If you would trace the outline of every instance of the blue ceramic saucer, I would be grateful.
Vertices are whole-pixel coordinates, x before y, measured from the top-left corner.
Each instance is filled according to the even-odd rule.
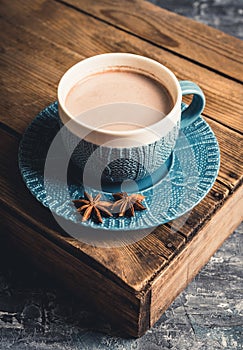
[[[51,144],[59,130],[57,101],[39,113],[29,126],[23,136],[19,150],[19,167],[24,181],[31,192],[42,204],[50,209],[53,214],[77,224],[91,228],[109,230],[139,230],[157,226],[177,218],[188,212],[204,198],[213,185],[218,174],[220,159],[219,147],[215,136],[209,125],[201,116],[189,126],[181,130],[166,173],[163,169],[161,175],[157,174],[153,184],[143,184],[135,191],[145,196],[143,203],[148,209],[137,213],[131,218],[124,217],[118,218],[103,218],[103,224],[98,224],[90,220],[81,223],[81,218],[71,200],[82,197],[84,190],[94,196],[101,191],[103,200],[113,200],[112,194],[104,190],[100,191],[82,184],[81,177],[74,165],[70,161],[66,178],[64,182],[61,177],[52,176],[46,177],[44,172],[47,154]]]

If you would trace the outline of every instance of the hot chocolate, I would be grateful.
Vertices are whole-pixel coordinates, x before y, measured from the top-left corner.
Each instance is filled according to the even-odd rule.
[[[127,131],[149,126],[157,122],[171,111],[173,104],[172,98],[166,88],[158,81],[152,77],[143,73],[127,68],[114,68],[90,75],[73,86],[67,96],[65,103],[67,110],[75,117],[79,117],[82,122],[93,127],[97,126],[96,118],[102,118],[103,125],[102,129],[116,131]],[[130,117],[129,113],[124,114],[116,113],[116,107],[120,108],[122,103],[131,104],[135,104],[148,107],[158,112],[134,117]],[[87,112],[101,106],[106,106],[110,104],[112,113],[108,113],[104,116],[88,113]]]

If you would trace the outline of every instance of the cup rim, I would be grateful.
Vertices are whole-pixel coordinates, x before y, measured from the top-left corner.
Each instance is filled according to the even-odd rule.
[[[58,104],[59,104],[64,112],[72,122],[76,123],[90,132],[94,131],[100,134],[111,136],[124,138],[124,137],[128,136],[128,137],[139,134],[144,132],[144,129],[144,128],[133,129],[135,130],[121,131],[107,130],[100,128],[94,128],[89,125],[82,123],[80,119],[76,119],[68,110],[65,105],[65,98],[64,101],[61,97],[61,91],[65,82],[65,81],[70,74],[85,63],[88,62],[92,62],[92,61],[102,57],[110,57],[114,56],[119,57],[127,56],[132,57],[141,61],[146,61],[159,68],[164,70],[171,78],[175,84],[177,89],[177,93],[176,100],[170,112],[162,119],[156,122],[151,124],[145,128],[155,127],[161,123],[161,120],[167,119],[173,119],[174,112],[180,107],[182,98],[182,94],[181,90],[180,85],[174,73],[168,68],[159,62],[151,58],[135,54],[129,53],[125,53],[113,52],[111,53],[105,53],[92,56],[84,59],[78,62],[69,68],[62,76],[58,84],[57,93]],[[96,108],[102,106],[97,106]]]

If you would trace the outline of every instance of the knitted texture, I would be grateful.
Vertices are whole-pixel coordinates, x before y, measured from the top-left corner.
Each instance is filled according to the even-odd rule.
[[[69,131],[67,127],[60,122],[62,129],[62,133],[65,146],[70,154],[72,154],[71,158],[76,165],[82,169],[86,167],[86,171],[91,174],[99,173],[106,182],[121,182],[125,180],[139,180],[151,174],[164,164],[170,155],[175,145],[179,130],[179,123],[173,127],[171,131],[164,137],[153,143],[137,147],[127,148],[113,148],[100,145],[100,146],[94,144],[80,139]]]

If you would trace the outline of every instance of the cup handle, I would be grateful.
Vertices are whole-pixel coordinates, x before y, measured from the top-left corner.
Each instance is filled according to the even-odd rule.
[[[196,120],[203,110],[205,105],[205,98],[204,94],[198,85],[190,81],[179,81],[180,87],[181,87],[182,95],[192,94],[194,95],[191,103],[186,109],[182,111],[181,120],[181,128],[184,128],[188,126],[193,122]]]

